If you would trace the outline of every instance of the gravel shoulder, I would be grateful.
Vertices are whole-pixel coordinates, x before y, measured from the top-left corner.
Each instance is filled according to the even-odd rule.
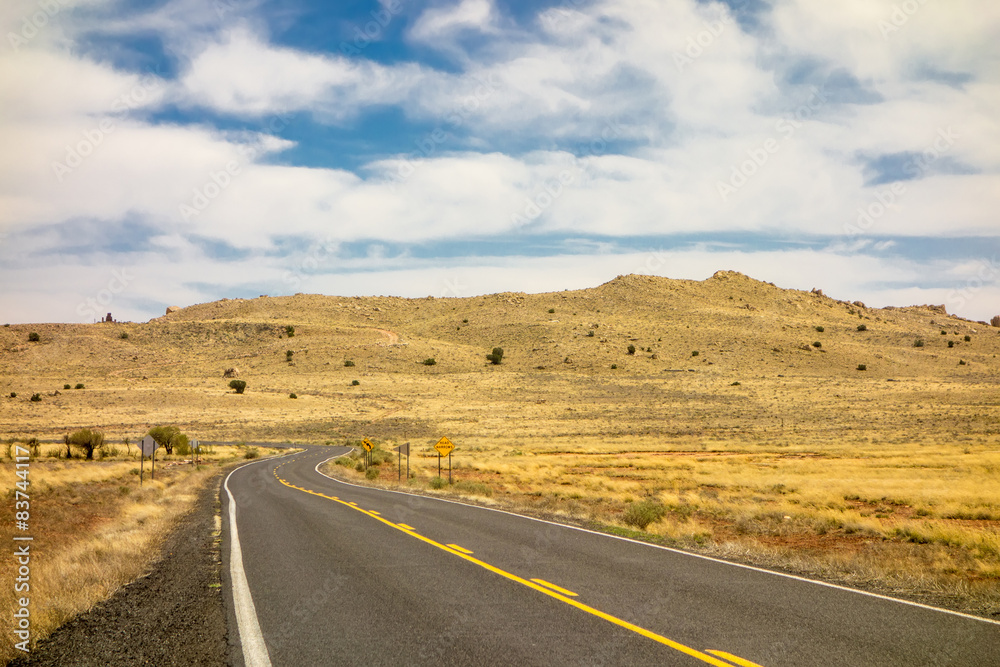
[[[220,578],[220,536],[215,535],[215,516],[219,508],[219,484],[227,468],[214,477],[199,494],[195,507],[185,515],[167,538],[159,559],[148,574],[122,588],[111,598],[65,624],[38,645],[31,654],[8,664],[12,667],[39,666],[56,667],[138,665],[228,665],[226,616]]]

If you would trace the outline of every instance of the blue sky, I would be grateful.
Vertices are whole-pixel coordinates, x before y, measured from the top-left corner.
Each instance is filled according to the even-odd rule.
[[[589,287],[631,272],[701,280],[725,268],[791,288],[821,287],[830,296],[876,305],[945,304],[950,312],[978,320],[1000,313],[1000,42],[1000,6],[983,0],[846,0],[832,4],[805,0],[562,0],[555,2],[480,0],[269,1],[265,0],[6,0],[0,11],[0,320],[86,322],[111,311],[118,319],[147,320],[165,309],[228,297],[306,293],[448,297],[517,290],[533,292]]]

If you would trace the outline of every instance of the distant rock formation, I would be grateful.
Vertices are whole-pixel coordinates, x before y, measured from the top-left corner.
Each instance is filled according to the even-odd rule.
[[[1000,315],[997,315],[992,318],[990,322],[993,327],[1000,327]]]
[[[225,370],[223,376],[225,378],[234,378],[238,377],[239,373],[237,368],[232,367]]]
[[[177,306],[170,306],[166,308],[166,315],[169,315],[180,310],[181,310],[181,308]]]

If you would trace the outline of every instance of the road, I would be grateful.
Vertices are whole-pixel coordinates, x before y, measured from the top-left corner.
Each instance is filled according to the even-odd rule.
[[[321,475],[316,465],[346,448],[309,447],[295,455],[248,464],[232,472],[222,490],[225,524],[223,551],[232,658],[235,665],[673,665],[762,666],[801,665],[1000,665],[1000,624],[501,512],[441,500],[350,485]]]

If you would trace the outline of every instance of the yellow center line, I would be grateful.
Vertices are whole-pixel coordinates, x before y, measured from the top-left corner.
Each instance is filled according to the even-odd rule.
[[[631,631],[716,667],[732,667],[732,663],[725,662],[713,656],[695,649],[582,603],[556,591],[480,560],[473,556],[404,528],[382,517],[361,508],[355,503],[337,499],[336,502],[367,515],[372,518],[426,543],[481,567],[500,576],[523,585],[585,612]],[[307,489],[301,489],[303,492],[332,500],[332,497]],[[290,483],[278,476],[277,478],[282,484],[292,487]]]
[[[451,548],[464,554],[473,554],[474,552],[456,544],[448,544],[447,546]]]
[[[417,530],[413,527],[406,524],[400,523],[398,526],[408,531],[414,531]]]
[[[369,513],[374,515],[379,516],[380,514],[379,512],[371,510],[369,510]]]
[[[741,667],[761,667],[761,665],[726,652],[717,650],[707,650],[707,653],[709,653],[725,659]]]
[[[538,578],[535,578],[530,581],[532,581],[569,597],[578,597],[578,594],[554,584]]]

